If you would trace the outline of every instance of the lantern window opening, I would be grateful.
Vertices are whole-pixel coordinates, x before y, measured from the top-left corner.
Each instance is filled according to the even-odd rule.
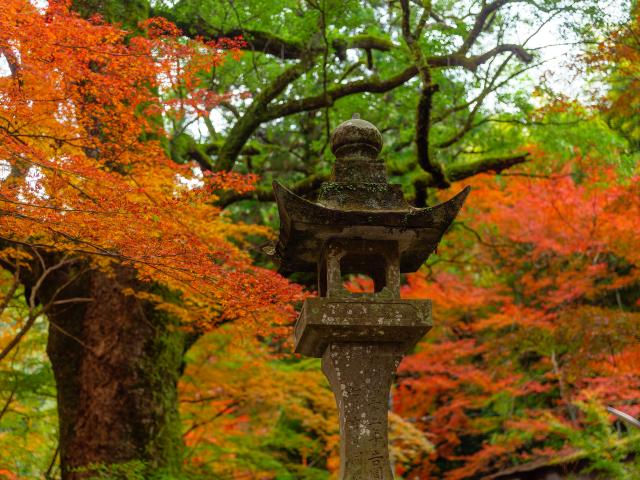
[[[360,287],[364,287],[362,291],[355,291],[349,290],[353,295],[363,294],[380,293],[386,286],[386,278],[387,262],[385,257],[381,255],[376,255],[356,253],[349,252],[340,259],[340,267],[341,277],[344,285],[355,281]]]

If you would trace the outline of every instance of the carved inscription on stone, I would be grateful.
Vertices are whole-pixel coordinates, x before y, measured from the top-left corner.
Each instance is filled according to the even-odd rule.
[[[388,459],[388,397],[392,379],[402,355],[397,345],[392,344],[332,343],[326,350],[322,360],[323,371],[329,380],[337,401],[340,418],[342,472],[339,477],[344,480],[369,479],[392,480],[393,477]]]

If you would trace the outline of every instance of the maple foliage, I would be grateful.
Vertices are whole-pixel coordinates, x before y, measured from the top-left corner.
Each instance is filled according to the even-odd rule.
[[[233,320],[242,322],[251,335],[278,335],[280,326],[292,322],[292,301],[300,297],[301,289],[270,270],[254,265],[249,252],[257,238],[272,237],[270,229],[231,221],[214,203],[224,191],[251,191],[257,178],[230,172],[202,172],[194,164],[173,162],[168,150],[175,121],[207,115],[230,95],[216,93],[200,74],[237,55],[241,39],[212,41],[188,40],[170,23],[156,18],[141,23],[135,35],[96,17],[86,20],[71,11],[69,1],[52,2],[43,10],[24,0],[13,0],[0,4],[0,57],[8,67],[0,78],[0,261],[5,268],[2,279],[0,359],[4,362],[0,374],[3,393],[3,421],[10,427],[0,435],[0,443],[12,449],[24,444],[26,454],[3,457],[13,474],[38,476],[55,470],[63,454],[56,446],[54,403],[32,396],[36,369],[29,365],[39,362],[43,386],[38,390],[42,396],[55,389],[50,365],[42,368],[42,318],[59,305],[92,301],[86,298],[55,298],[69,283],[51,285],[52,299],[40,295],[57,270],[75,267],[77,272],[98,271],[114,276],[125,267],[136,274],[137,281],[121,292],[171,317],[171,328],[199,334]],[[143,460],[114,468],[147,471]],[[43,418],[38,429],[23,424],[22,418]],[[25,352],[35,342],[40,345],[40,354]],[[34,282],[23,287],[19,281],[32,274]],[[100,468],[111,468],[108,460]]]
[[[199,41],[182,39],[176,27],[162,19],[150,19],[139,26],[144,34],[132,36],[115,26],[103,23],[98,17],[86,21],[70,11],[68,2],[51,2],[45,13],[23,0],[11,0],[0,4],[0,49],[10,68],[10,74],[0,78],[0,157],[6,178],[0,183],[3,222],[2,239],[10,246],[33,246],[53,250],[70,258],[91,257],[96,265],[106,268],[111,260],[134,266],[140,279],[157,282],[180,293],[180,301],[170,303],[146,293],[144,298],[204,331],[217,322],[235,318],[254,320],[252,310],[274,307],[282,313],[277,318],[288,319],[292,310],[283,302],[296,296],[298,290],[270,271],[252,266],[244,240],[249,234],[269,236],[267,229],[229,222],[214,204],[217,192],[227,189],[242,191],[253,189],[254,176],[231,173],[200,173],[193,164],[175,164],[163,148],[169,133],[164,124],[177,117],[206,115],[229,95],[215,93],[201,79],[200,72],[220,65],[230,55],[237,55],[241,40]]]
[[[463,479],[539,456],[551,456],[577,444],[575,432],[588,432],[588,422],[579,406],[589,403],[623,405],[626,412],[640,414],[637,342],[640,337],[639,260],[636,242],[640,177],[621,178],[612,167],[589,168],[588,164],[580,165],[585,177],[571,176],[572,164],[548,178],[523,175],[503,181],[486,175],[473,180],[473,197],[440,255],[445,268],[435,264],[429,273],[410,275],[403,293],[406,297],[433,298],[436,327],[414,355],[407,357],[400,367],[400,382],[395,400],[398,413],[414,419],[436,445],[437,452],[410,472],[429,478]]]
[[[188,355],[188,366],[180,383],[182,416],[185,427],[184,438],[191,453],[187,462],[192,472],[223,478],[262,478],[323,479],[328,477],[327,471],[337,474],[339,466],[339,422],[334,396],[320,369],[320,359],[297,359],[282,353],[274,353],[274,349],[245,333],[242,323],[235,323],[203,337]],[[397,464],[410,464],[431,451],[433,447],[420,430],[398,415],[391,413],[390,418],[390,451]],[[287,345],[282,349],[289,352],[293,345]]]

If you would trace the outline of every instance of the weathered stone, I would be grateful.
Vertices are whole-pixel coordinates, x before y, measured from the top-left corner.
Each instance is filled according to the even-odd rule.
[[[404,352],[412,348],[418,340],[424,336],[431,327],[431,302],[427,300],[370,300],[348,299],[313,298],[306,301],[295,327],[296,352],[309,356],[322,357],[328,346],[342,342],[393,343]]]
[[[391,343],[333,343],[326,349],[322,358],[322,369],[330,384],[338,406],[341,438],[340,447],[341,464],[339,478],[343,480],[392,480],[393,476],[389,460],[388,443],[388,398],[392,379],[404,352],[398,345]]]
[[[399,185],[391,185],[384,183],[362,183],[326,182],[321,186],[318,199],[318,204],[334,209],[343,209],[345,210],[356,209],[363,205],[370,210],[388,210],[401,209],[406,206],[401,189]]]
[[[401,272],[416,271],[434,250],[461,207],[468,193],[467,188],[449,201],[431,208],[415,209],[408,206],[398,185],[389,185],[384,162],[377,157],[382,148],[382,137],[374,125],[355,118],[340,125],[332,135],[331,144],[336,160],[332,181],[322,185],[317,203],[304,200],[274,181],[274,189],[281,219],[280,237],[274,251],[282,273],[317,270],[319,297],[306,300],[295,327],[296,352],[322,358],[322,368],[329,381],[339,408],[341,443],[340,480],[392,480],[393,476],[388,454],[387,417],[389,389],[401,357],[431,328],[431,301],[400,299]],[[373,293],[354,293],[344,289],[344,275],[365,274],[372,279]]]
[[[398,243],[400,254],[400,268],[402,272],[412,272],[417,270],[435,249],[447,229],[457,214],[468,194],[467,188],[448,201],[435,206],[422,209],[406,207],[406,209],[372,209],[365,199],[356,201],[351,193],[361,188],[361,184],[351,184],[352,188],[343,188],[344,199],[337,201],[351,205],[349,209],[343,210],[308,201],[296,195],[275,181],[274,189],[280,217],[280,236],[276,246],[275,258],[279,263],[280,273],[287,274],[303,271],[307,272],[316,270],[320,254],[326,241],[332,238],[358,238],[394,241]]]
[[[331,136],[330,141],[331,150],[337,158],[343,158],[348,156],[373,158],[375,161],[383,146],[383,141],[382,136],[376,127],[369,122],[358,118],[354,118],[344,122],[338,126]]]

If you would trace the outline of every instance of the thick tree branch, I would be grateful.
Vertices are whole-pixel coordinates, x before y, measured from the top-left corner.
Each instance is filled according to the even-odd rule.
[[[187,35],[191,37],[200,37],[206,40],[218,40],[228,38],[242,37],[246,41],[248,46],[247,50],[264,53],[285,60],[298,60],[312,53],[321,54],[322,47],[312,48],[294,40],[284,38],[273,33],[252,29],[246,29],[241,27],[228,29],[221,29],[213,26],[200,17],[192,20],[179,20],[168,11],[163,10],[155,13],[172,21]],[[346,57],[346,50],[353,49],[388,51],[395,47],[392,41],[372,35],[363,34],[346,39],[335,39],[331,44],[335,50],[338,57],[343,61]]]
[[[460,66],[472,72],[476,71],[478,67],[492,58],[502,53],[513,53],[518,59],[524,63],[529,63],[533,61],[533,57],[526,49],[519,45],[511,44],[501,44],[486,52],[481,54],[469,57],[458,55],[451,55],[449,66]]]
[[[490,16],[506,4],[510,3],[514,3],[520,0],[497,0],[493,2],[485,5],[478,14],[472,28],[458,51],[458,54],[464,57],[470,50],[480,35],[484,30]]]
[[[398,87],[420,74],[423,86],[417,112],[416,139],[419,162],[423,169],[433,175],[443,189],[447,182],[441,168],[430,161],[428,132],[431,126],[431,111],[432,97],[438,87],[431,82],[430,68],[443,68],[460,67],[474,71],[482,64],[502,53],[511,52],[523,61],[529,62],[533,58],[522,46],[507,44],[499,45],[484,53],[473,56],[465,56],[467,49],[463,48],[449,55],[425,57],[410,29],[408,1],[403,0],[403,35],[414,57],[414,63],[392,77],[381,79],[376,76],[337,85],[313,96],[293,99],[282,103],[271,104],[292,83],[312,68],[314,58],[322,52],[320,46],[296,44],[272,35],[249,31],[248,41],[259,44],[261,51],[276,54],[274,48],[278,49],[280,57],[285,58],[301,56],[302,60],[288,68],[267,86],[253,101],[242,117],[232,127],[224,143],[217,152],[217,159],[214,164],[200,148],[193,151],[193,156],[204,168],[218,170],[230,170],[250,137],[261,124],[297,113],[330,107],[337,99],[361,93],[385,93]],[[347,45],[337,48],[356,48],[388,50],[394,47],[393,43],[371,36],[361,36],[351,39]],[[212,27],[201,20],[193,25],[182,26],[206,38],[248,32],[238,31],[215,32]],[[514,0],[500,0],[489,5],[495,10],[504,4]],[[483,11],[488,16],[491,12],[486,6]],[[476,21],[477,25],[484,26],[484,22]]]
[[[523,153],[514,155],[481,159],[473,162],[456,164],[452,165],[447,171],[448,178],[453,182],[460,181],[478,174],[489,172],[499,173],[513,166],[526,162],[529,157],[529,153]]]
[[[410,8],[408,0],[401,0],[402,16],[402,32],[406,43],[413,57],[415,65],[420,75],[422,86],[416,112],[416,133],[415,138],[418,163],[425,172],[429,173],[440,188],[446,188],[448,183],[441,166],[431,160],[429,137],[431,126],[431,115],[433,96],[438,91],[438,85],[433,83],[429,66],[415,37],[411,31],[410,18]]]
[[[345,61],[347,57],[346,54],[347,50],[354,49],[361,49],[366,51],[368,58],[371,57],[371,51],[374,50],[388,52],[397,46],[391,41],[385,38],[378,37],[371,35],[357,35],[347,39],[336,39],[331,42],[331,45],[334,50],[336,55],[341,61]]]
[[[322,94],[300,99],[296,99],[269,107],[264,117],[264,122],[305,111],[310,111],[329,106],[339,99],[351,95],[361,93],[385,93],[409,81],[419,73],[417,65],[411,65],[396,75],[384,80],[374,77],[370,79],[356,81],[336,86],[327,90],[326,95]],[[460,57],[456,54],[441,56],[426,57],[425,61],[431,68],[463,67],[467,69],[474,70],[498,54],[519,49],[524,58],[531,58],[521,47],[514,45],[501,45],[481,55],[466,58]]]
[[[200,37],[208,41],[239,37],[240,36],[246,41],[248,46],[247,50],[259,52],[271,55],[281,59],[293,60],[302,58],[306,51],[305,47],[302,43],[281,37],[273,33],[256,30],[240,28],[236,28],[225,30],[214,27],[207,22],[201,17],[187,21],[175,20],[169,12],[162,11],[162,16],[172,21],[187,35],[191,37]]]
[[[515,165],[526,162],[529,156],[528,152],[510,156],[487,158],[468,163],[451,164],[446,172],[446,177],[452,182],[460,181],[471,177],[480,173],[493,172],[498,173]],[[425,207],[427,198],[427,188],[440,188],[434,178],[429,174],[425,174],[417,177],[413,182],[414,192],[414,205],[417,207]]]
[[[307,57],[284,71],[255,97],[241,119],[236,122],[230,131],[224,143],[218,152],[218,156],[215,166],[215,171],[230,170],[233,166],[237,157],[247,141],[262,122],[267,120],[266,109],[269,103],[278,96],[293,82],[313,66],[312,58]]]
[[[417,69],[413,64],[397,75],[384,80],[377,78],[364,80],[360,80],[336,86],[327,90],[326,94],[321,94],[314,96],[300,99],[296,99],[269,107],[265,114],[264,119],[266,121],[272,120],[301,112],[314,110],[332,105],[338,99],[354,94],[367,92],[372,93],[384,93],[393,89],[407,82],[417,74]]]
[[[195,140],[190,141],[184,152],[184,157],[197,162],[203,170],[210,170],[214,171],[216,168],[216,164],[213,156],[217,155],[223,145],[222,143],[199,144]],[[238,155],[242,155],[251,156],[261,154],[260,150],[254,146],[248,145],[244,145]]]

